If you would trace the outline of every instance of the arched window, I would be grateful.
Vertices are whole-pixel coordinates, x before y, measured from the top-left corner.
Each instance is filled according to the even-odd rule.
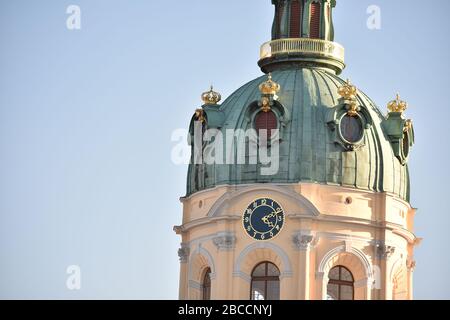
[[[259,136],[261,132],[261,130],[267,130],[267,139],[269,140],[271,139],[272,131],[278,128],[278,121],[276,115],[271,111],[265,112],[261,111],[256,115],[255,122],[255,128]]]
[[[269,262],[264,262],[257,265],[254,269],[252,273],[251,288],[251,293],[250,300],[280,300],[280,274],[279,270],[276,265]]]
[[[327,296],[329,300],[354,300],[354,279],[352,273],[346,268],[342,266],[336,266],[330,270],[329,275],[329,279],[327,291]]]
[[[310,8],[310,38],[312,38],[316,39],[320,38],[320,34],[321,16],[321,4],[317,2],[312,2]]]
[[[207,268],[204,275],[203,279],[202,288],[202,299],[205,300],[210,300],[211,298],[211,269],[209,268]]]

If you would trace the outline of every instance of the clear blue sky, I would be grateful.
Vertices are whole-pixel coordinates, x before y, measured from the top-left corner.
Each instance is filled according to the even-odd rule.
[[[260,45],[270,38],[273,9],[269,0],[193,0],[189,1],[117,0],[42,0],[38,1],[0,0],[0,298],[177,298],[179,267],[177,253],[180,239],[172,232],[172,226],[180,223],[182,211],[178,198],[185,193],[186,167],[171,164],[171,134],[174,129],[187,127],[192,113],[200,103],[199,96],[212,82],[225,97],[245,83],[261,74],[256,64]],[[419,209],[416,221],[416,233],[426,239],[416,252],[415,298],[450,298],[450,256],[448,251],[450,219],[447,190],[450,179],[448,122],[450,111],[448,100],[450,64],[449,60],[450,4],[449,0],[368,0],[339,0],[335,15],[336,40],[346,47],[348,68],[343,74],[372,97],[382,110],[398,90],[411,106],[406,115],[414,119],[417,139],[410,163],[412,183],[412,204]],[[371,3],[382,7],[382,30],[372,31],[366,28],[366,9]],[[66,8],[71,4],[80,5],[82,12],[82,30],[71,31],[66,28]],[[82,291],[66,290],[66,266],[80,265],[82,272]]]

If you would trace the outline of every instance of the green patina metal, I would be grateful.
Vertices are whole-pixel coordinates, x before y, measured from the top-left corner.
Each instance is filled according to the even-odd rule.
[[[358,90],[356,95],[350,95],[351,101],[344,100],[337,90],[347,83],[337,76],[344,66],[343,61],[335,62],[336,56],[307,51],[302,53],[301,48],[295,52],[279,53],[262,58],[259,64],[264,73],[271,72],[273,80],[281,86],[277,100],[270,100],[270,105],[278,120],[279,135],[279,171],[273,175],[261,175],[262,164],[251,164],[250,155],[246,154],[246,164],[237,164],[237,152],[235,142],[230,148],[225,144],[223,153],[229,157],[231,149],[234,154],[233,164],[191,164],[188,171],[187,186],[187,195],[203,190],[222,185],[234,185],[264,183],[277,183],[281,184],[305,182],[348,187],[378,192],[387,192],[409,201],[410,187],[407,160],[410,148],[414,142],[414,133],[412,124],[403,118],[401,113],[391,112],[385,117],[367,95]],[[267,80],[267,76],[262,76],[246,84],[233,93],[220,105],[202,105],[204,119],[203,129],[217,129],[225,137],[228,130],[246,130],[254,128],[254,120],[257,113],[261,112],[261,94],[259,86]],[[272,0],[276,11],[273,29],[273,39],[289,36],[292,16],[290,12],[293,1],[281,0]],[[320,41],[333,41],[334,35],[331,13],[337,2],[333,0],[319,0],[321,7],[321,20]],[[362,124],[363,136],[354,143],[348,143],[340,132],[341,121],[346,114],[359,118]],[[318,1],[308,0],[299,0],[302,6],[301,15],[294,20],[301,24],[301,37],[308,38],[310,30],[310,6]],[[333,42],[325,42],[324,51],[333,46]],[[190,132],[194,131],[195,116],[191,119]],[[351,103],[354,103],[355,110],[352,115]]]
[[[273,80],[281,85],[281,90],[278,95],[279,111],[274,106],[274,111],[281,116],[280,167],[279,172],[272,176],[264,176],[259,173],[261,165],[243,164],[190,165],[187,184],[187,194],[221,185],[230,185],[260,183],[290,183],[307,182],[352,187],[364,190],[392,193],[405,200],[409,200],[409,178],[407,165],[401,163],[394,152],[386,125],[390,123],[371,100],[359,90],[357,97],[358,104],[370,118],[370,125],[364,131],[364,145],[353,151],[348,151],[335,141],[335,134],[329,124],[330,117],[342,106],[337,89],[346,83],[330,71],[314,68],[294,68],[276,71],[272,74]],[[204,106],[208,117],[207,127],[210,127],[210,113],[214,114],[212,127],[220,129],[224,136],[227,129],[241,129],[246,130],[252,127],[251,115],[256,101],[260,99],[259,85],[267,79],[265,75],[246,84],[230,96],[219,106]]]

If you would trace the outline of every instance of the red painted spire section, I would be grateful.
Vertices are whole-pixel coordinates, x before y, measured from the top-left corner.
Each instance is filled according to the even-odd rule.
[[[293,0],[291,6],[290,29],[290,38],[297,38],[301,37],[301,27],[302,5],[301,5],[299,0]]]
[[[316,2],[312,3],[310,8],[311,12],[310,27],[310,38],[312,38],[319,39],[320,37],[321,15],[321,4]]]

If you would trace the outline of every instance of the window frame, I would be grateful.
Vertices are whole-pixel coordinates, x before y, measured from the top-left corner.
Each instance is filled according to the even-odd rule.
[[[264,300],[267,300],[268,286],[268,282],[276,281],[280,284],[281,284],[280,277],[281,273],[280,270],[277,265],[269,261],[264,261],[259,263],[253,268],[253,269],[251,273],[250,294],[250,299],[251,301],[255,301],[253,295],[253,288],[254,282],[259,282],[264,281]],[[258,267],[262,265],[264,264],[265,268],[264,276],[255,276],[253,275]],[[271,265],[275,267],[278,272],[278,276],[270,276],[268,275],[269,265]],[[279,295],[281,294],[279,291]],[[279,301],[280,297],[278,297]]]
[[[265,112],[261,110],[255,114],[253,122],[253,126],[255,130],[259,142],[260,134],[260,130],[266,130],[267,132],[267,140],[269,144],[275,136],[272,135],[272,130],[276,130],[280,131],[280,123],[277,113],[272,110]],[[257,123],[258,125],[258,118],[262,116],[266,116],[266,127],[264,128],[258,128]],[[269,130],[268,129],[268,120],[269,114],[270,112],[273,117],[273,119],[276,125],[276,127]]]
[[[211,300],[211,270],[209,267],[205,269],[202,279],[201,290],[202,288],[202,300],[208,301]],[[208,278],[208,282],[207,280]]]
[[[328,287],[330,284],[339,286],[338,287],[338,295],[337,300],[342,301],[341,298],[341,287],[343,286],[352,288],[352,301],[355,300],[355,285],[354,287],[355,279],[353,274],[347,267],[340,265],[336,265],[338,266],[335,266],[329,270],[328,275],[330,274],[333,269],[339,268],[339,280],[329,278],[327,285],[327,297],[328,295]],[[347,271],[350,275],[352,277],[352,281],[342,280],[342,271],[343,269]]]

